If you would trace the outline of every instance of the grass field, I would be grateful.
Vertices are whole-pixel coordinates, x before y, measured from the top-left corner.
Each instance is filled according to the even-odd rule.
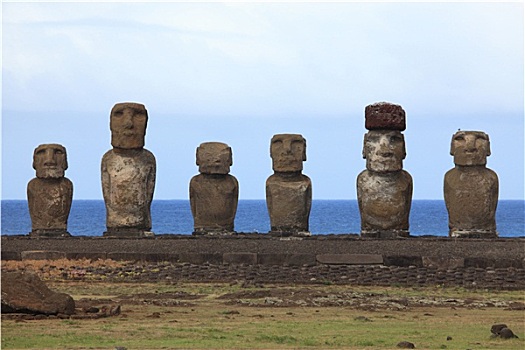
[[[525,349],[525,313],[523,309],[524,291],[472,291],[463,289],[433,288],[357,287],[351,286],[321,285],[296,286],[284,285],[247,286],[240,284],[198,284],[176,283],[163,284],[133,283],[109,283],[50,281],[48,285],[51,289],[71,294],[78,305],[121,305],[121,315],[95,319],[44,319],[40,320],[2,319],[1,349],[114,349],[119,346],[131,349],[220,348],[334,348],[357,349],[399,349],[395,346],[402,341],[414,343],[417,349]],[[506,323],[520,338],[505,340],[491,337],[490,327],[497,323]]]

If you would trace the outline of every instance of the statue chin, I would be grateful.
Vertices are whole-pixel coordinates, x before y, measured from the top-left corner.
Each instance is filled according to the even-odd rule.
[[[37,176],[38,178],[47,179],[56,179],[64,177],[64,170],[60,169],[45,169],[43,170],[37,171]]]

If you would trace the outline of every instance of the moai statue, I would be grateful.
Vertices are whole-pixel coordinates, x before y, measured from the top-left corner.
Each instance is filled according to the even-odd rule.
[[[73,190],[73,184],[68,178],[64,177],[65,171],[68,167],[66,150],[62,145],[56,144],[41,144],[34,150],[33,159],[33,167],[36,171],[36,177],[29,182],[27,188],[27,194],[29,210],[32,223],[32,230],[29,236],[40,237],[52,237],[71,236],[67,231],[67,223],[72,202]]]
[[[227,144],[218,142],[207,142],[201,144],[196,150],[196,165],[198,165],[200,174],[193,177],[190,182],[189,194],[192,214],[194,219],[194,230],[193,234],[222,235],[229,235],[234,234],[234,221],[237,209],[239,188],[237,179],[233,176],[229,174],[232,163],[232,150]]]
[[[309,218],[312,200],[312,184],[309,177],[302,174],[303,166],[303,161],[306,161],[306,141],[300,134],[277,134],[272,137],[271,141],[270,152],[274,174],[269,177],[266,182],[266,201],[270,219],[271,229],[270,234],[281,236],[309,236]]]
[[[401,106],[384,102],[368,105],[365,110],[365,126],[369,131],[364,135],[363,156],[366,160],[366,169],[357,176],[357,190],[358,202],[361,218],[361,237],[384,238],[409,237],[409,215],[411,206],[413,183],[411,175],[403,169],[403,160],[406,156],[404,136],[401,132],[406,129],[405,112]]]
[[[144,105],[136,103],[118,103],[112,108],[110,116],[111,142],[113,149],[104,154],[101,164],[101,172],[103,195],[106,208],[106,222],[107,230],[103,236],[141,237],[154,235],[151,231],[152,226],[150,209],[153,197],[156,177],[156,161],[154,155],[144,147],[148,115]]]
[[[455,167],[446,173],[444,179],[444,196],[449,218],[449,237],[493,238],[498,236],[495,218],[499,187],[497,174],[490,169],[486,168],[487,158],[490,154],[490,146],[489,137],[486,133],[479,131],[458,131],[452,137],[450,154],[454,157]]]

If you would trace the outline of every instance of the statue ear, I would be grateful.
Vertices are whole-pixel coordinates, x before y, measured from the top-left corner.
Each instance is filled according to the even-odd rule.
[[[403,139],[403,158],[401,159],[405,159],[406,157],[406,146],[404,136],[402,133],[401,135]]]
[[[232,151],[231,147],[228,147],[229,157],[230,160],[229,165],[232,166],[233,164],[233,158]]]
[[[196,165],[199,166],[200,166],[200,147],[197,147],[196,150]]]
[[[306,153],[306,139],[303,138],[303,146],[304,144],[303,151],[302,160],[305,161],[307,160]]]
[[[363,159],[366,159],[366,144],[368,136],[368,133],[365,133],[364,136],[363,142],[362,155]]]
[[[487,148],[486,152],[487,150],[486,155],[487,157],[491,155],[490,142],[488,138],[487,139]]]
[[[454,156],[455,150],[454,141],[454,137],[453,135],[450,145],[450,155],[453,156]]]

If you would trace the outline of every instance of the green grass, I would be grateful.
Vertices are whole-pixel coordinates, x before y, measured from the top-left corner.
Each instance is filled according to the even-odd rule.
[[[523,310],[512,311],[496,307],[481,309],[438,307],[415,307],[399,311],[380,309],[375,311],[354,309],[347,307],[272,307],[227,305],[217,296],[241,290],[251,290],[225,284],[189,284],[173,285],[151,284],[119,284],[83,283],[53,283],[52,289],[79,295],[101,298],[123,294],[185,292],[205,296],[191,301],[195,306],[162,307],[149,305],[123,305],[122,312],[128,317],[115,317],[93,320],[40,320],[21,322],[3,319],[1,349],[114,349],[117,345],[133,349],[213,348],[338,348],[361,349],[396,349],[396,344],[405,340],[416,344],[416,349],[525,349],[525,316]],[[478,298],[496,300],[523,301],[523,292],[491,292],[436,288],[414,289],[370,287],[358,289],[353,287],[350,289],[399,296],[437,295],[453,298]],[[490,339],[490,326],[495,323],[506,323],[521,338],[508,340]],[[331,293],[351,288],[324,284],[314,289]],[[156,312],[160,314],[160,318],[147,317]],[[363,317],[371,321],[364,322]]]

